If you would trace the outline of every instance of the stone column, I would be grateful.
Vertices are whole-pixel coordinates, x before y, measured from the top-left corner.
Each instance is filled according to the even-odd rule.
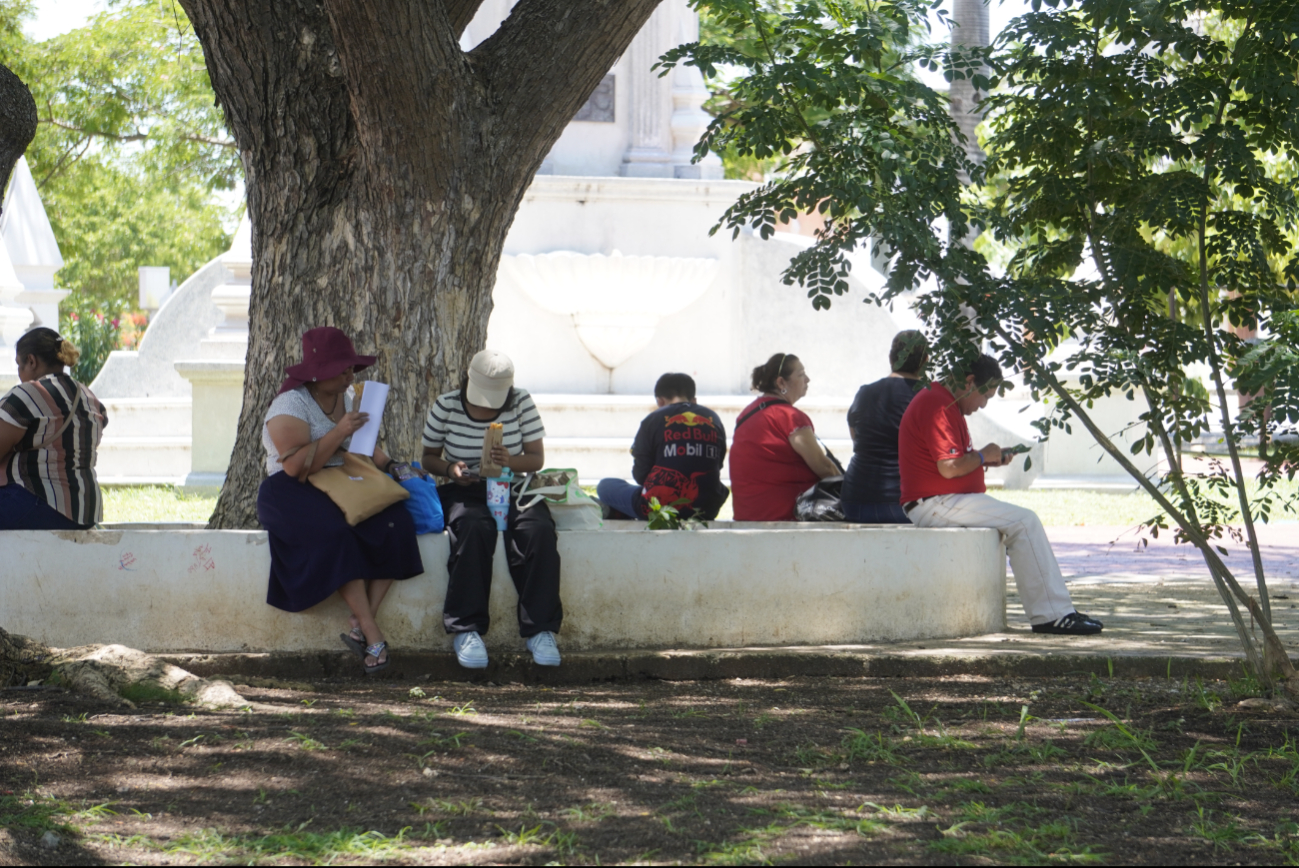
[[[725,173],[720,157],[712,153],[699,163],[692,163],[694,148],[712,119],[701,107],[710,95],[701,72],[695,66],[678,66],[670,75],[673,109],[670,126],[673,143],[672,160],[674,178],[721,179]],[[659,10],[673,12],[675,28],[674,44],[679,45],[699,41],[699,21],[697,12],[688,6],[687,0],[668,0]]]
[[[630,177],[674,177],[670,123],[673,109],[672,81],[670,77],[660,77],[651,68],[672,45],[672,4],[661,4],[631,44],[627,56],[630,115],[630,140],[619,174]]]
[[[950,113],[967,139],[966,150],[971,160],[981,164],[985,157],[977,142],[975,128],[983,117],[980,102],[982,94],[976,91],[969,78],[958,81],[953,81],[950,86]],[[989,27],[989,16],[986,0],[954,0],[952,22],[951,45],[970,48],[985,47],[990,44]]]
[[[248,325],[252,263],[250,221],[245,217],[223,262],[229,272],[226,282],[212,290],[212,303],[222,312],[222,319],[198,345],[199,358],[174,362],[177,372],[192,384],[192,429],[191,470],[182,486],[189,491],[219,491],[233,451],[243,396],[244,372],[248,341]]]

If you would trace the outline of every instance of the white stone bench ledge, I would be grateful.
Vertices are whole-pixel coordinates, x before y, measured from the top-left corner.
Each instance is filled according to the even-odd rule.
[[[881,525],[718,522],[704,531],[649,531],[640,523],[616,522],[599,531],[566,531],[559,535],[565,620],[560,647],[572,650],[864,644],[977,635],[1001,631],[1005,623],[1005,555],[996,531],[981,529],[926,529]],[[336,596],[303,614],[284,613],[264,603],[270,557],[265,531],[212,531],[194,526],[119,524],[88,531],[0,531],[0,625],[59,647],[112,642],[156,652],[306,651],[343,648],[337,637],[348,613]],[[380,618],[394,649],[450,650],[440,617],[446,585],[447,536],[440,534],[419,537],[426,574],[394,586]],[[499,542],[494,567],[489,647],[518,650],[515,594]]]

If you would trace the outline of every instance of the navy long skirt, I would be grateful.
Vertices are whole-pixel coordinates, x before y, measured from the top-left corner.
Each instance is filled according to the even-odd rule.
[[[300,612],[325,600],[346,583],[358,579],[407,579],[424,573],[412,517],[400,501],[354,527],[348,525],[340,508],[324,493],[308,483],[302,483],[281,471],[267,478],[259,488],[258,517],[269,536],[271,563],[267,603],[288,612]]]

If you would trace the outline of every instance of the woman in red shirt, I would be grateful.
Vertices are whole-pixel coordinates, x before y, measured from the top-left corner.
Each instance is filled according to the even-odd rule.
[[[810,380],[801,361],[793,354],[777,353],[752,372],[752,388],[762,394],[738,416],[729,455],[734,519],[738,521],[794,521],[796,498],[821,479],[841,474],[817,441],[811,419],[793,405],[807,393]]]

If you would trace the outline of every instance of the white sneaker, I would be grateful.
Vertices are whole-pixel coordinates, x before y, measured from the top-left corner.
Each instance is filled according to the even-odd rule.
[[[472,631],[456,634],[453,638],[453,647],[460,665],[468,669],[482,669],[488,667],[488,652],[478,632]]]
[[[535,664],[543,666],[560,666],[561,659],[557,644],[555,634],[547,630],[527,639],[526,648],[532,653]]]

